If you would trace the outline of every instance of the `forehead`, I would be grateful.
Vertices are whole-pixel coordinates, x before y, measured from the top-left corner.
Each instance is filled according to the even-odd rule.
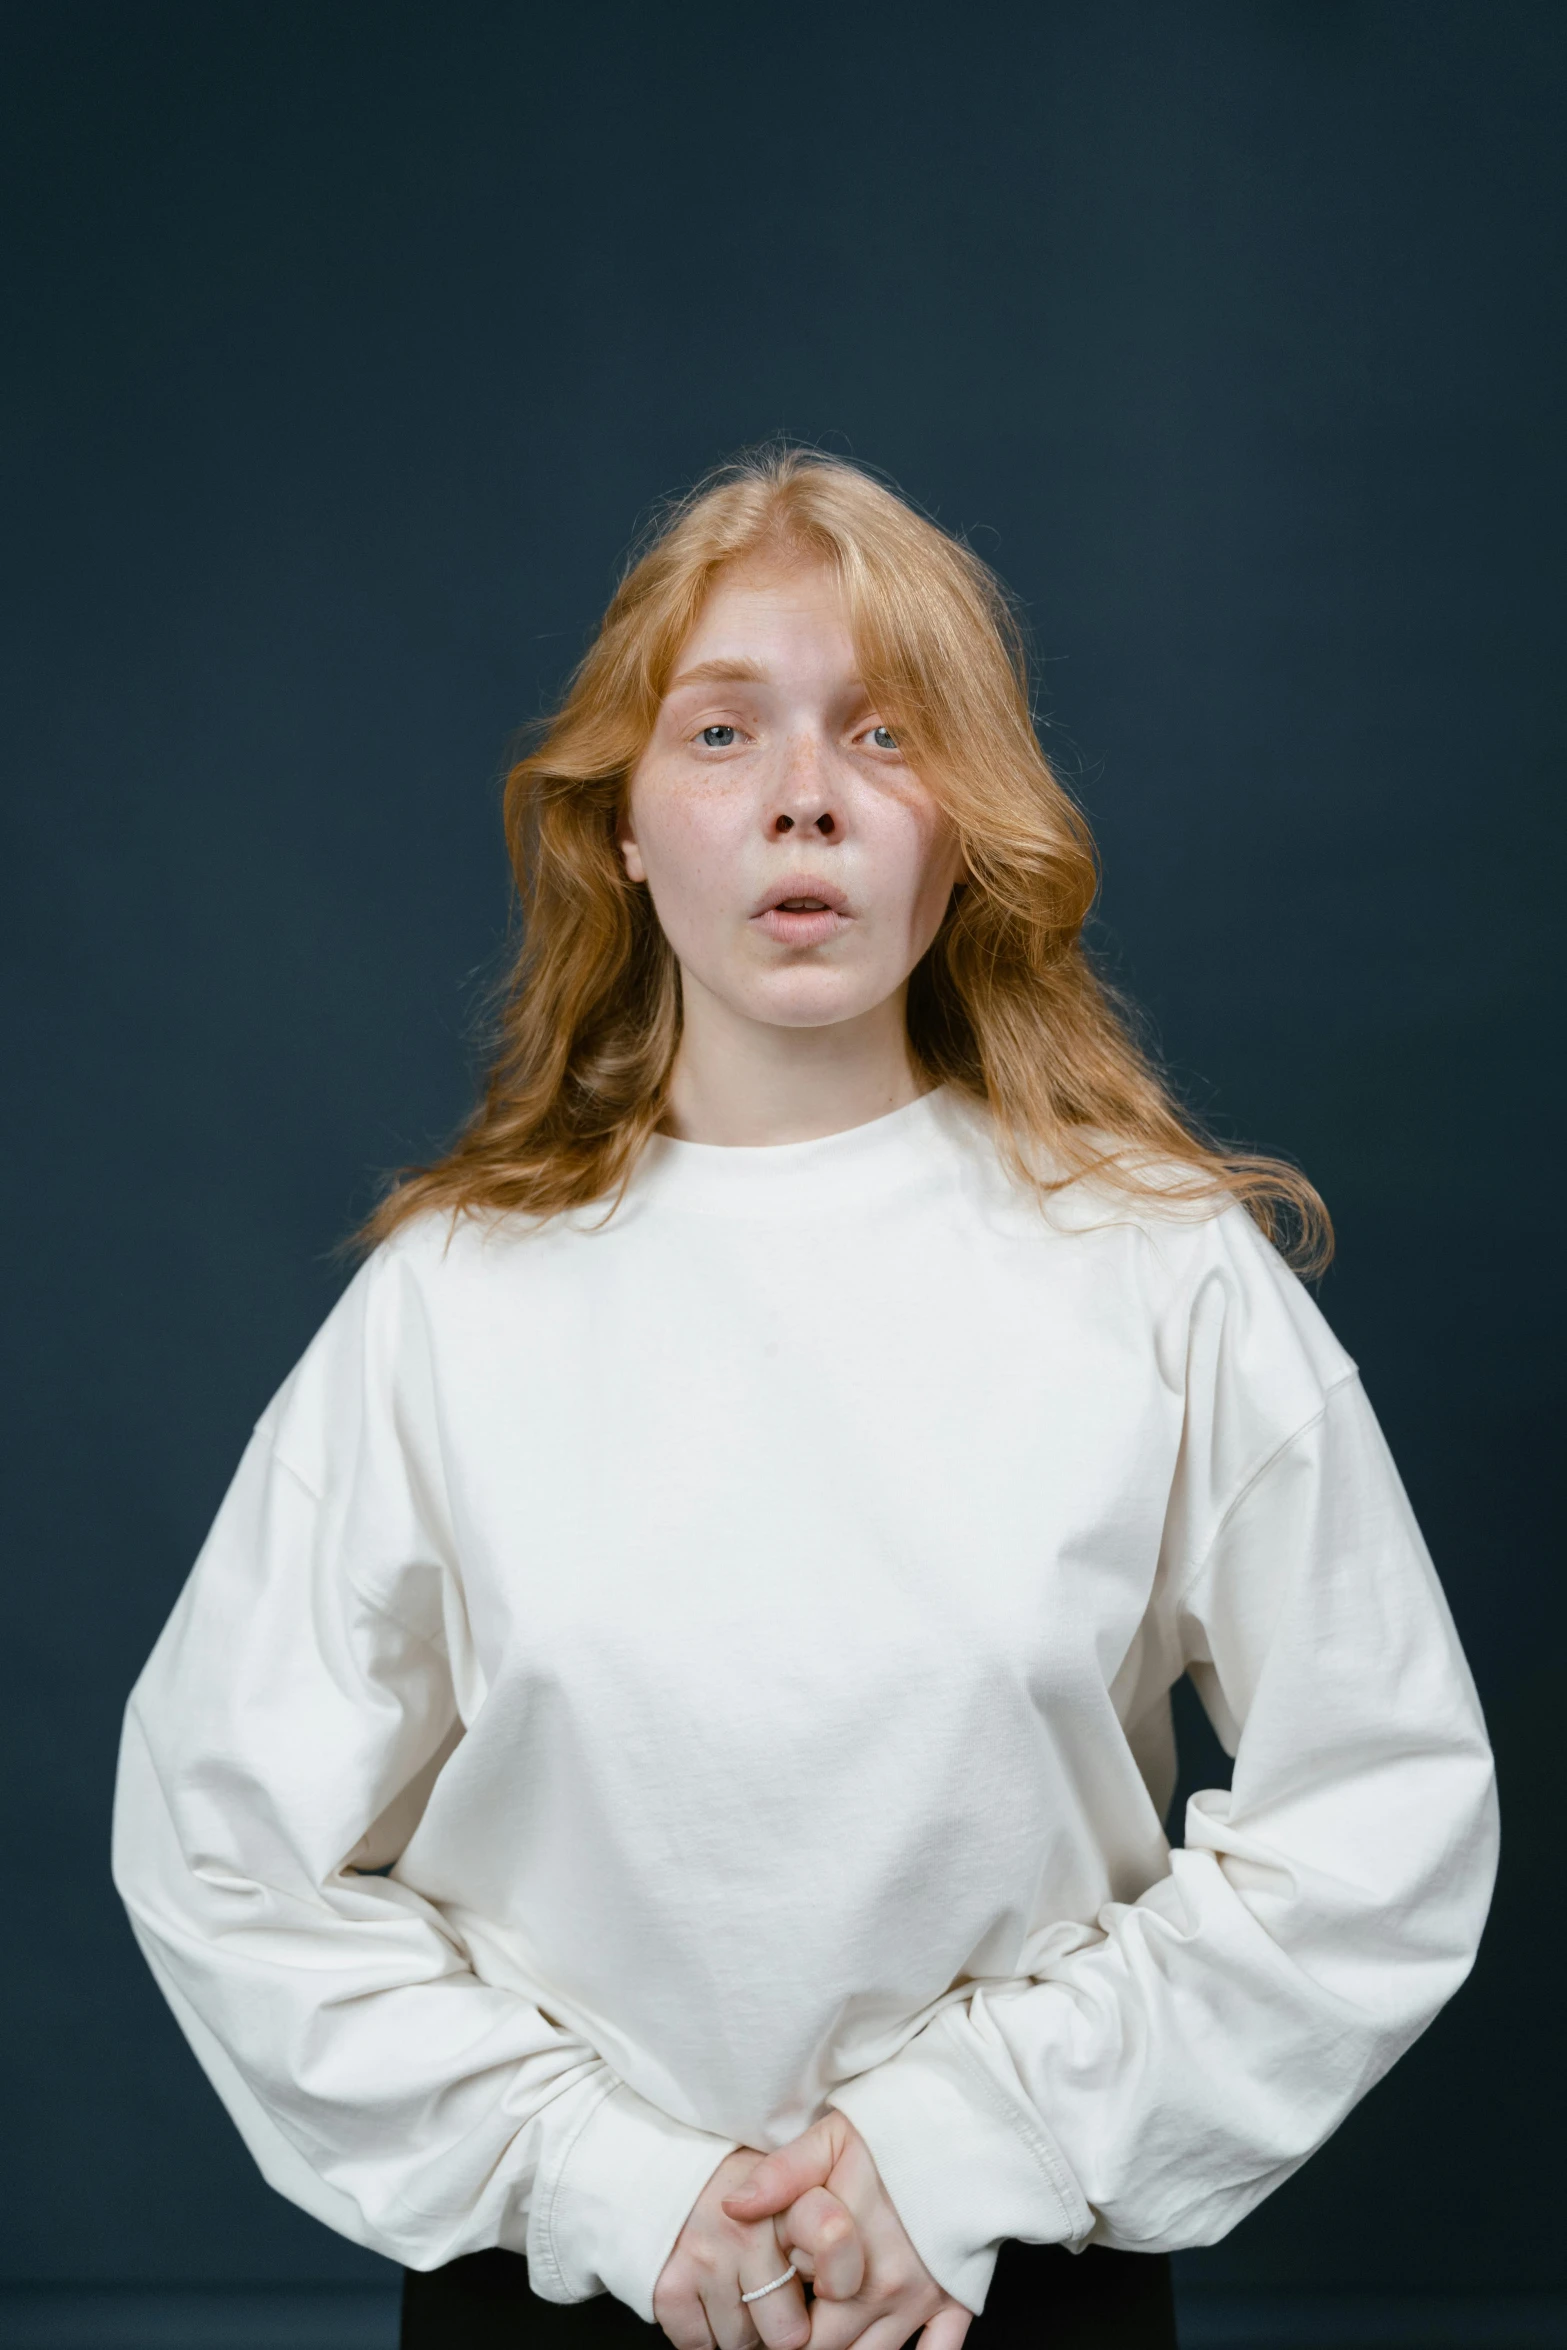
[[[846,602],[836,573],[825,563],[807,559],[783,560],[751,560],[726,566],[716,577],[672,668],[672,683],[693,666],[725,661],[750,665],[769,673],[805,665],[851,673],[857,665]]]

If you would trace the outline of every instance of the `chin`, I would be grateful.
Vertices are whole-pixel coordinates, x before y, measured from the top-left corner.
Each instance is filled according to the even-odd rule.
[[[815,1027],[852,1019],[873,1008],[880,998],[860,988],[847,988],[831,974],[802,971],[788,976],[787,982],[747,991],[746,999],[735,1006],[750,1018],[785,1027]]]

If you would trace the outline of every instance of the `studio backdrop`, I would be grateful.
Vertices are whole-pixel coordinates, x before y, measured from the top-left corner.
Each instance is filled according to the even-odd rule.
[[[386,2287],[390,2272],[266,2190],[157,1995],[108,1880],[108,1815],[121,1709],[259,1413],[346,1278],[335,1250],[388,1170],[437,1146],[470,1098],[474,1026],[507,940],[498,784],[510,736],[559,689],[651,503],[739,445],[782,431],[870,461],[1000,568],[1026,607],[1043,737],[1102,844],[1102,962],[1142,1003],[1187,1099],[1227,1137],[1294,1156],[1331,1204],[1340,1258],[1319,1294],[1386,1427],[1472,1658],[1500,1759],[1505,1862],[1479,1967],[1447,2012],[1319,2155],[1224,2244],[1182,2259],[1191,2340],[1221,2339],[1225,2309],[1418,2305],[1464,2331],[1396,2339],[1498,2341],[1496,2308],[1543,2328],[1560,2291],[1561,1198],[1559,922],[1563,844],[1563,224],[1567,10],[1431,0],[1001,0],[996,6],[412,5],[55,5],[4,16],[8,765],[6,1776],[4,2317],[54,2290]],[[1186,1706],[1188,1785],[1224,1767]]]

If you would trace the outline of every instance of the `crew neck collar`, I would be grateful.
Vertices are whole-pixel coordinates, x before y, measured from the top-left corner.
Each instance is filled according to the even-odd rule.
[[[949,1087],[939,1086],[895,1110],[839,1132],[799,1142],[758,1146],[704,1144],[656,1133],[644,1148],[633,1177],[633,1193],[646,1204],[711,1213],[742,1215],[769,1213],[788,1207],[817,1209],[884,1197],[930,1171],[933,1148],[937,1147],[953,1110]]]

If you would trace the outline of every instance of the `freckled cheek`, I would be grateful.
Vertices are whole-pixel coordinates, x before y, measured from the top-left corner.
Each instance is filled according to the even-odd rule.
[[[906,808],[900,811],[897,820],[879,828],[879,836],[869,841],[870,861],[880,878],[887,902],[903,907],[909,939],[935,930],[949,894],[941,879],[946,855],[940,819],[923,811]],[[920,936],[921,947],[929,938]]]
[[[657,804],[647,808],[639,834],[653,889],[665,919],[699,927],[732,914],[741,855],[743,825],[734,808],[708,792],[676,788],[660,795]]]

